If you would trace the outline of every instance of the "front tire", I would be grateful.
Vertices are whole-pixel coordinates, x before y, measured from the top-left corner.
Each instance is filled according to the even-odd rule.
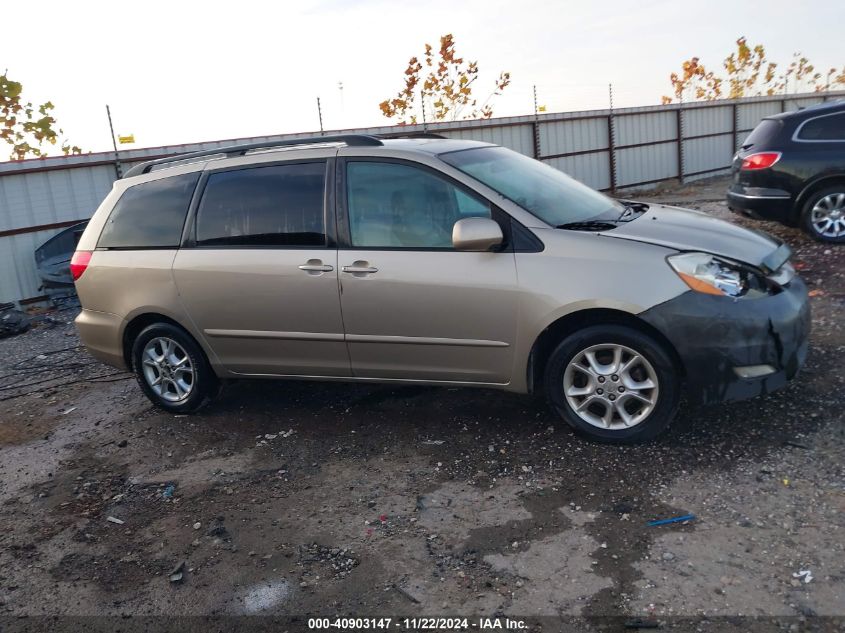
[[[845,182],[821,190],[812,194],[808,199],[802,211],[802,225],[805,231],[817,241],[831,243],[845,243]]]
[[[156,323],[145,328],[134,341],[132,349],[132,367],[139,385],[146,396],[158,407],[172,413],[192,413],[206,405],[218,392],[219,382],[202,350],[192,337],[179,327],[169,323]]]
[[[600,442],[629,444],[653,439],[667,428],[676,414],[680,396],[680,382],[675,364],[664,346],[653,338],[631,327],[608,324],[589,327],[574,333],[562,341],[550,356],[545,373],[545,390],[552,406],[564,420],[580,434]]]

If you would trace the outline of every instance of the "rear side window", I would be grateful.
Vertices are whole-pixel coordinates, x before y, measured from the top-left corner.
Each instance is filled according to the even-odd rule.
[[[174,248],[180,245],[182,232],[189,204],[198,180],[200,173],[196,172],[161,179],[128,187],[113,209],[101,233],[97,246],[104,248]]]
[[[258,167],[215,173],[209,177],[198,211],[196,228],[196,243],[200,246],[322,246],[326,244],[324,208],[326,162],[304,163]]]
[[[753,146],[763,146],[771,143],[780,132],[782,125],[781,121],[773,119],[763,119],[754,129],[745,140],[742,145],[743,149],[747,149]]]
[[[810,119],[803,123],[799,129],[797,138],[800,140],[815,141],[845,141],[845,112],[839,114],[829,115]]]

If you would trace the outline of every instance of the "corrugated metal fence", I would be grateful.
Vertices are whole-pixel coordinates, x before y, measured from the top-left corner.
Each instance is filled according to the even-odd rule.
[[[845,97],[845,91],[659,106],[549,114],[401,127],[389,126],[341,131],[370,134],[430,131],[446,136],[492,142],[544,161],[597,189],[612,191],[646,186],[678,178],[689,180],[715,175],[726,170],[737,147],[759,120],[765,116]],[[117,177],[114,152],[0,163],[0,301],[35,300],[41,295],[33,257],[34,249],[62,228],[90,217]],[[315,134],[292,134],[122,151],[118,154],[123,167],[151,158],[204,149],[210,149],[238,142],[289,139]]]

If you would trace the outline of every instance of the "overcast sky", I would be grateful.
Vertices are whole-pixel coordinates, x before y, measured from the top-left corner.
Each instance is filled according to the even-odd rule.
[[[717,68],[741,34],[766,46],[770,59],[787,65],[793,52],[800,50],[820,68],[845,65],[842,29],[845,22],[845,1],[831,0],[706,1],[665,0],[560,2],[525,0],[448,1],[338,0],[283,2],[184,0],[132,2],[47,1],[6,13],[0,44],[0,67],[24,84],[26,95],[34,101],[52,100],[56,105],[56,115],[70,140],[93,152],[111,147],[104,104],[111,104],[117,134],[134,133],[138,147],[317,130],[316,96],[321,96],[325,129],[386,124],[377,104],[400,90],[408,57],[421,54],[425,41],[436,45],[441,34],[454,33],[459,55],[480,61],[479,91],[486,93],[499,70],[511,71],[513,83],[495,103],[495,116],[532,113],[532,85],[537,84],[540,102],[551,112],[607,107],[607,84],[613,82],[616,106],[655,105],[670,89],[667,75],[693,54]]]

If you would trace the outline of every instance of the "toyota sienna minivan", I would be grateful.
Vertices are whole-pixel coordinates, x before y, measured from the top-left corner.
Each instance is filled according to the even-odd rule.
[[[215,397],[223,381],[251,377],[489,387],[520,393],[543,392],[560,417],[582,434],[605,442],[635,442],[655,437],[673,420],[682,394],[697,403],[723,402],[769,393],[796,375],[806,356],[810,320],[806,288],[790,263],[790,248],[774,238],[689,210],[612,199],[537,161],[489,143],[432,137],[383,138],[349,135],[236,146],[156,160],[132,168],[103,201],[85,230],[72,261],[72,271],[83,308],[76,321],[83,342],[98,360],[134,371],[143,392],[160,408],[178,413],[195,411]]]

